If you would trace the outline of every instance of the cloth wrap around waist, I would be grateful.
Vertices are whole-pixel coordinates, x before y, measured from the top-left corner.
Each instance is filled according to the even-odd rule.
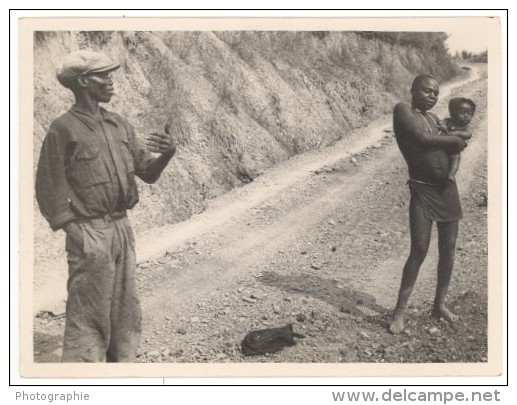
[[[408,182],[412,198],[419,200],[425,218],[432,221],[443,222],[451,222],[456,221],[462,218],[462,208],[456,183],[452,181],[448,181],[442,184],[433,184],[411,179]]]

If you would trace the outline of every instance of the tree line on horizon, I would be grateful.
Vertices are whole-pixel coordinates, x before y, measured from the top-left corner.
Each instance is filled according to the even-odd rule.
[[[457,51],[455,52],[454,59],[475,62],[485,62],[485,64],[488,60],[488,51],[486,50],[478,53],[474,53],[466,50],[462,50],[461,52]]]

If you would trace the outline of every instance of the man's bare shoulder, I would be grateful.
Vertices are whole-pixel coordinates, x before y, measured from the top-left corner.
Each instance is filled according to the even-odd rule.
[[[404,102],[400,102],[396,104],[394,108],[394,114],[398,115],[401,114],[407,115],[412,113],[412,107],[408,104]]]
[[[399,102],[395,107],[394,109],[393,116],[394,121],[400,123],[406,122],[407,123],[412,122],[414,119],[414,111],[412,108],[409,104],[403,102]]]

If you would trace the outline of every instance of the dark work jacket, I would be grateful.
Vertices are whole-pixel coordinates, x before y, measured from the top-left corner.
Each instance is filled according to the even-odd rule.
[[[121,116],[101,108],[99,115],[93,116],[74,107],[53,121],[42,145],[36,176],[36,197],[42,214],[47,220],[54,231],[62,228],[65,224],[78,218],[94,218],[133,207],[138,201],[138,192],[134,174],[146,180],[148,164],[152,159],[142,148],[138,148],[133,127]]]

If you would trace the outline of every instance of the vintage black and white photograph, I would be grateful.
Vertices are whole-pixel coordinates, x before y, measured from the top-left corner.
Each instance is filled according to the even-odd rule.
[[[311,375],[314,365],[325,375],[354,375],[354,367],[383,365],[375,374],[394,375],[409,367],[425,366],[427,374],[495,375],[501,371],[499,224],[494,216],[500,200],[498,146],[501,142],[499,89],[500,31],[498,18],[413,19],[268,21],[257,19],[202,22],[168,19],[109,22],[98,20],[27,21],[22,47],[30,58],[19,63],[29,91],[24,96],[28,122],[22,135],[26,154],[25,218],[28,225],[22,276],[23,314],[22,357],[27,375],[43,375],[60,363],[131,363],[127,367],[152,364],[161,367],[159,372],[190,375],[205,375],[202,367],[246,367],[292,365],[292,372],[275,372],[286,375]]]

